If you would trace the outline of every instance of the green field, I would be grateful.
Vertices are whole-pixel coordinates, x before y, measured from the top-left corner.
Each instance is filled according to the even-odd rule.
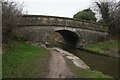
[[[118,41],[116,40],[108,40],[110,41],[99,42],[101,43],[90,44],[83,46],[84,49],[92,51],[98,53],[99,54],[108,55],[110,54],[105,54],[107,53],[105,52],[118,47]]]
[[[45,77],[47,75],[48,71],[48,63],[50,58],[50,54],[49,54],[48,50],[45,49],[45,48],[34,46],[30,44],[24,42],[20,42],[13,41],[9,42],[5,48],[4,50],[3,48],[3,54],[2,61],[3,67],[2,65],[3,69],[2,67],[3,73],[2,71],[3,75],[3,78],[32,78]]]

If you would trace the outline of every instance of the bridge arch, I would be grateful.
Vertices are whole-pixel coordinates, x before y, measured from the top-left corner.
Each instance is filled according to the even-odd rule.
[[[58,30],[54,32],[57,32],[62,36],[64,40],[66,45],[72,46],[76,46],[79,41],[79,35],[77,33],[67,30]]]
[[[80,21],[75,19],[62,17],[49,16],[37,15],[23,15],[21,18],[20,23],[19,21],[18,26],[15,31],[16,31],[16,35],[22,37],[26,40],[30,41],[34,43],[44,44],[48,41],[52,43],[58,44],[63,41],[64,43],[66,40],[66,43],[75,46],[81,46],[86,44],[90,44],[92,43],[99,42],[102,38],[104,41],[104,39],[108,34],[108,27],[106,26],[101,25],[94,23],[84,21]],[[49,40],[50,37],[50,41]],[[57,33],[59,34],[56,34]]]

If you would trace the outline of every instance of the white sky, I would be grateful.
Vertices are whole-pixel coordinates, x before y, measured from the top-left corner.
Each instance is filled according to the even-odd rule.
[[[81,11],[90,7],[93,2],[97,0],[18,0],[16,1],[23,2],[24,2],[24,11],[27,11],[28,14],[43,15],[59,16],[62,17],[70,17],[72,18],[74,14],[75,14],[79,11]],[[116,0],[119,1],[120,1],[120,0]],[[96,16],[97,18],[97,15]]]
[[[24,8],[26,12],[27,10],[28,14],[44,15],[58,16],[65,17],[70,17],[72,18],[74,14],[78,13],[77,12],[90,7],[91,3],[95,0],[19,0],[19,2],[24,2],[25,7]]]

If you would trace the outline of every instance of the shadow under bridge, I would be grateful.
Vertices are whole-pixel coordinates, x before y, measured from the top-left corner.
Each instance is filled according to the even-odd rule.
[[[59,30],[54,32],[58,32],[63,38],[65,42],[65,45],[74,46],[76,46],[79,41],[79,36],[74,32],[67,30]]]

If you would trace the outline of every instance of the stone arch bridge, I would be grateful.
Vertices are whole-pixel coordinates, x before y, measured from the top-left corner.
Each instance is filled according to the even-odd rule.
[[[24,37],[25,39],[34,43],[43,43],[43,45],[46,41],[47,42],[48,37],[53,34],[55,34],[55,32],[59,33],[63,38],[65,42],[66,43],[70,45],[76,46],[79,45],[88,44],[98,42],[102,40],[106,37],[107,33],[107,26],[105,26],[90,22],[82,21],[71,18],[60,17],[52,16],[35,15],[22,15],[21,20],[18,24],[18,28],[16,30],[17,35],[20,36]]]

